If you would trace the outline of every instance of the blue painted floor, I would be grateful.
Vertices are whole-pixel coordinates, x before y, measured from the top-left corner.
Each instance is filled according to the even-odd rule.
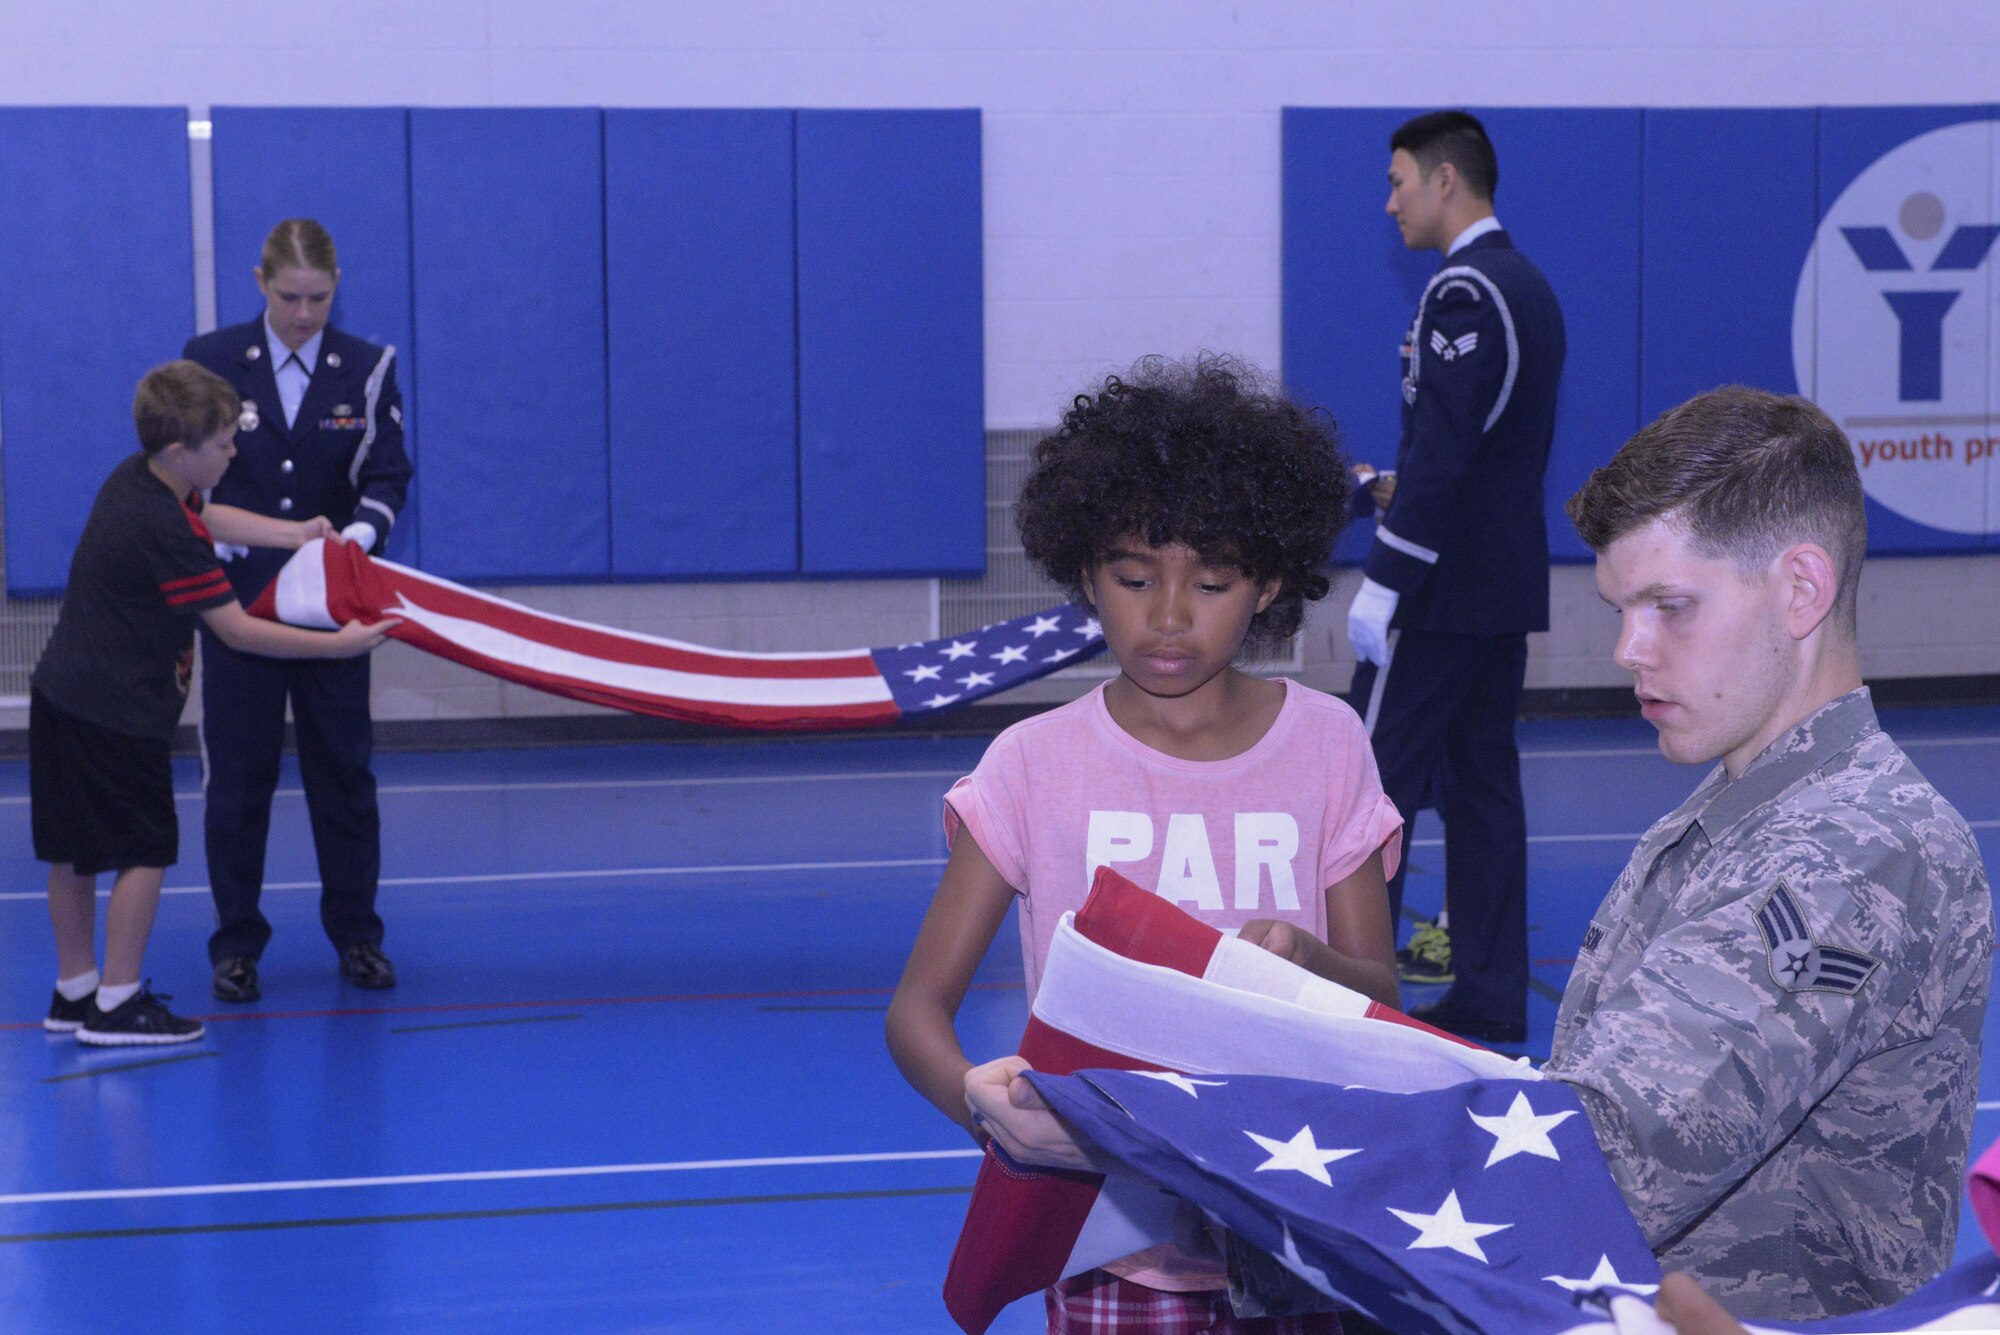
[[[179,1049],[95,1052],[38,1028],[54,972],[40,868],[30,853],[25,766],[0,764],[0,1330],[710,1331],[715,1330],[936,1331],[950,1328],[936,1296],[976,1164],[969,1145],[897,1077],[879,1037],[886,1002],[943,861],[937,798],[980,754],[983,740],[914,738],[382,755],[386,879],[381,904],[403,985],[386,995],[343,987],[318,924],[310,838],[294,776],[277,802],[266,904],[277,934],[263,962],[264,1001],[224,1012],[207,994],[205,887],[197,774],[181,767],[184,862],[171,872],[148,959],[155,987],[212,1024],[206,1041]],[[1665,764],[1640,722],[1557,722],[1525,726],[1536,979],[1530,1051],[1545,1053],[1558,995],[1585,923],[1642,829],[1683,797],[1700,775]],[[1885,721],[1978,830],[1990,866],[2000,862],[2000,710],[1895,710]],[[968,1000],[960,1028],[976,1057],[1010,1051],[1025,1019],[1016,936],[1005,927]],[[1427,912],[1442,898],[1439,827],[1420,818],[1408,901]],[[2000,1079],[1987,1076],[1974,1146],[2000,1134]],[[1010,1308],[996,1331],[1040,1330],[1037,1304]]]

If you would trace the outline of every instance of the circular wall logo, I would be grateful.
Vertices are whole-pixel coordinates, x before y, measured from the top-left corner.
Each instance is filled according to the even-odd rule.
[[[1996,370],[1995,240],[2000,234],[1994,167],[2000,121],[1980,120],[1952,125],[1911,138],[1874,161],[1843,191],[1821,221],[1798,282],[1793,319],[1793,354],[1798,383],[1848,433],[1868,496],[1915,523],[1957,534],[1982,535],[2000,528],[2000,498],[1989,504],[1989,474],[2000,482],[2000,425],[1991,398],[2000,398],[2000,370]]]

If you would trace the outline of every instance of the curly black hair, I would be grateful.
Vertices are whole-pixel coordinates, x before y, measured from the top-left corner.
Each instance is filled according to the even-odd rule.
[[[1232,358],[1205,353],[1186,364],[1152,356],[1073,401],[1057,430],[1036,444],[1033,469],[1016,504],[1016,520],[1027,556],[1075,599],[1083,600],[1082,576],[1106,561],[1120,539],[1138,536],[1151,546],[1186,545],[1207,561],[1240,569],[1253,581],[1281,580],[1280,592],[1250,626],[1249,640],[1269,644],[1296,632],[1307,602],[1324,597],[1330,586],[1325,567],[1345,521],[1352,479],[1329,416],[1291,402],[1258,371]]]

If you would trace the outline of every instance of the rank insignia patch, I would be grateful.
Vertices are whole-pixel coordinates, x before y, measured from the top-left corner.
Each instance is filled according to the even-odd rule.
[[[1471,331],[1453,340],[1446,340],[1440,331],[1433,330],[1430,339],[1432,349],[1443,361],[1450,362],[1461,356],[1469,354],[1477,348],[1478,340],[1478,331]]]
[[[1775,983],[1791,992],[1818,991],[1853,996],[1880,963],[1870,956],[1838,947],[1821,945],[1813,941],[1806,923],[1788,888],[1780,881],[1756,913],[1757,927],[1767,949],[1767,965]]]

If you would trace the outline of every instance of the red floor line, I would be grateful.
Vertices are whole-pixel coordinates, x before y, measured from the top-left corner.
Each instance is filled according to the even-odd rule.
[[[822,998],[891,994],[892,987],[659,995],[431,1004],[394,1007],[363,1007],[284,1011],[236,1010],[220,1013],[189,1016],[205,1023],[253,1020],[446,1013],[558,1007]],[[988,991],[1021,990],[1023,983],[972,983],[970,990]],[[0,1032],[42,1029],[40,1020],[21,1023],[0,1024]]]

